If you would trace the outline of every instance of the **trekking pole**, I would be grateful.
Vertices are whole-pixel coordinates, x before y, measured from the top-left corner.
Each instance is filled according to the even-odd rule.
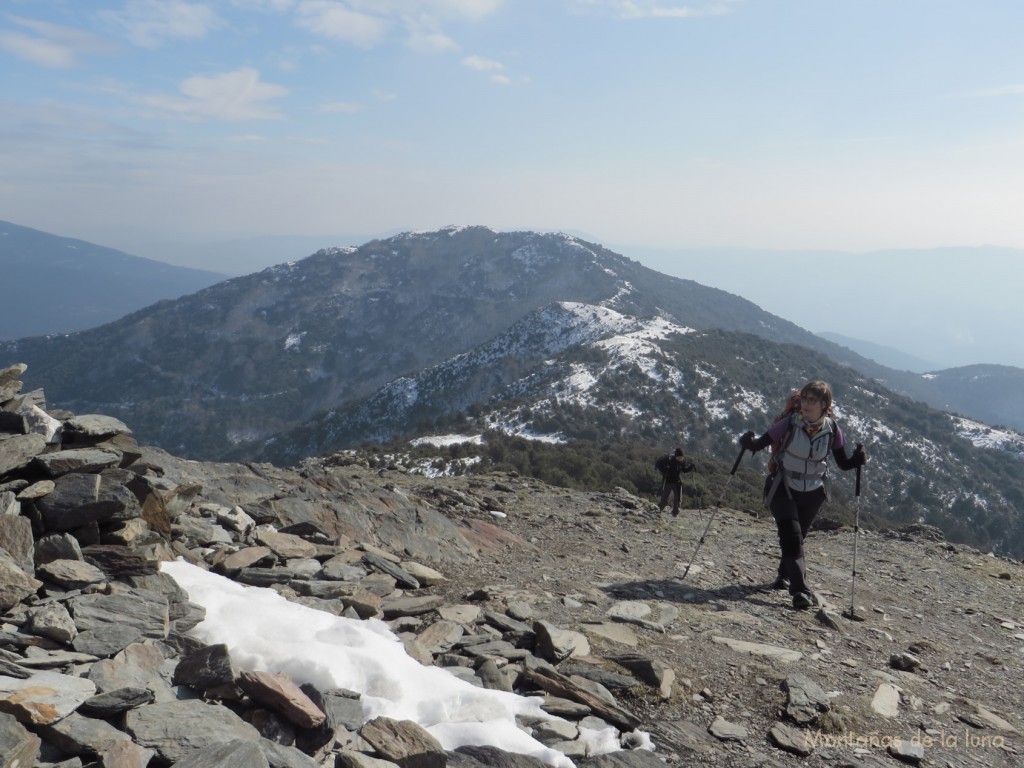
[[[848,611],[843,613],[844,618],[856,621],[864,621],[864,617],[858,616],[855,610],[855,588],[857,572],[858,539],[859,531],[860,500],[861,492],[861,474],[862,466],[857,466],[856,471],[855,500],[855,516],[853,562],[851,577],[851,590],[850,607]],[[857,450],[862,449],[862,444],[857,444]]]
[[[702,515],[703,501],[703,495],[701,494],[698,501],[698,515],[701,522],[703,521]],[[696,499],[698,496],[698,492],[695,477],[695,473],[691,473],[691,478],[694,495]]]
[[[709,520],[687,565],[679,581],[684,581],[698,553],[700,548],[703,544],[726,492],[740,464],[746,449],[742,447],[740,452],[719,495],[718,499],[715,506],[710,515]]]

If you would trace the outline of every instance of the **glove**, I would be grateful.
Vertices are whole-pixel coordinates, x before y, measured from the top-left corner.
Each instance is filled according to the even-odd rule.
[[[867,463],[867,455],[862,445],[858,445],[851,456],[851,461],[856,468],[864,465]]]
[[[739,437],[739,443],[743,449],[748,450],[752,452],[756,452],[755,443],[755,433],[752,431],[748,431]]]

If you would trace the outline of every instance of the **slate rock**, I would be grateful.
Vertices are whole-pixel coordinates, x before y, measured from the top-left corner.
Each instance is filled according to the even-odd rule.
[[[24,433],[29,434],[35,434],[43,437],[46,444],[54,444],[60,442],[63,430],[63,423],[51,416],[36,404],[25,402],[18,410],[18,414],[24,421]]]
[[[185,685],[203,693],[224,696],[235,688],[235,682],[238,677],[238,671],[232,661],[227,646],[223,644],[213,644],[183,656],[175,668],[172,678],[173,685]]]
[[[665,762],[655,753],[647,750],[637,749],[639,750],[622,751],[584,758],[575,761],[578,768],[664,768]]]
[[[295,558],[306,558],[315,557],[317,550],[315,545],[295,535],[262,529],[258,529],[255,536],[258,543],[267,547],[283,560]]]
[[[586,656],[590,654],[590,646],[586,636],[579,632],[562,629],[546,621],[534,621],[533,630],[536,635],[536,652],[543,658],[554,663],[558,663],[572,656]]]
[[[95,685],[87,679],[66,675],[51,671],[39,671],[24,679],[0,677],[0,712],[7,712],[25,724],[44,725],[58,721],[75,711],[80,704],[97,693]]]
[[[395,763],[402,768],[446,768],[445,752],[440,743],[421,726],[411,721],[399,721],[384,717],[377,717],[364,724],[359,731],[360,736],[382,757]]]
[[[334,764],[334,768],[394,768],[396,764],[390,761],[372,757],[358,752],[348,751],[344,751],[337,754],[336,759]],[[449,759],[447,763],[448,768],[459,768],[459,764]],[[473,764],[468,768],[474,768],[478,764],[466,756],[466,759]],[[454,753],[448,753],[450,757]]]
[[[55,559],[40,565],[37,570],[37,575],[44,580],[68,590],[80,589],[90,585],[103,583],[108,579],[102,570],[93,565],[80,560]]]
[[[75,623],[65,607],[60,603],[51,603],[27,610],[28,621],[23,629],[33,634],[49,638],[65,645],[73,641],[78,633]]]
[[[153,575],[159,571],[159,559],[154,551],[150,548],[136,548],[114,544],[92,544],[82,549],[82,555],[85,560],[99,568],[110,578],[122,578]]]
[[[125,625],[138,628],[146,638],[165,639],[168,633],[169,623],[169,607],[166,599],[151,592],[82,595],[68,602],[77,627],[82,632],[110,625]]]
[[[12,715],[5,713],[0,713],[0,768],[30,768],[36,764],[39,757],[41,743],[39,737],[26,730],[22,724]]]
[[[308,755],[294,747],[276,743],[265,738],[261,738],[257,743],[257,745],[268,761],[270,768],[317,768],[317,763]]]
[[[787,675],[782,687],[787,691],[788,697],[786,709],[786,715],[798,724],[805,725],[817,722],[820,716],[830,711],[831,703],[825,691],[815,682],[805,675],[798,673]]]
[[[56,533],[44,536],[35,542],[34,560],[37,566],[57,560],[83,560],[80,543],[71,535],[67,533]]]
[[[722,741],[745,741],[748,736],[747,730],[741,725],[730,722],[721,717],[717,717],[708,728],[709,732],[718,739]]]
[[[0,439],[0,478],[15,471],[27,467],[35,457],[45,450],[47,443],[46,438],[38,434],[25,434]]]
[[[364,723],[361,699],[359,693],[341,690],[330,690],[320,693],[321,699],[318,703],[327,714],[329,722],[333,725],[342,727],[350,731],[356,731]]]
[[[788,752],[802,756],[807,756],[813,753],[814,747],[812,739],[806,731],[781,723],[777,723],[769,730],[769,735],[773,743],[781,749]]]
[[[467,756],[476,761],[478,765],[496,768],[544,768],[544,763],[537,758],[527,755],[508,752],[489,745],[466,745],[453,750],[458,754]]]
[[[148,768],[155,755],[155,751],[140,746],[129,740],[116,742],[96,755],[104,768]]]
[[[39,727],[39,732],[47,743],[55,746],[65,753],[71,755],[90,755],[102,753],[120,742],[129,742],[131,737],[104,720],[84,716],[75,712],[58,721]]]
[[[88,669],[87,678],[95,683],[98,692],[103,693],[127,687],[146,688],[153,693],[157,702],[165,701],[176,698],[174,691],[164,678],[162,673],[164,658],[159,648],[150,642],[131,644],[111,659],[104,659],[96,662]]]
[[[275,711],[291,722],[303,728],[316,728],[325,722],[326,715],[291,679],[284,675],[265,672],[257,672],[243,671],[239,676],[237,681],[240,688],[255,701]]]
[[[138,627],[125,624],[109,624],[89,629],[77,634],[71,642],[72,646],[77,652],[94,656],[98,658],[111,658],[132,644],[143,638],[142,630]]]
[[[891,718],[897,716],[899,711],[900,695],[899,688],[890,683],[882,683],[875,692],[871,704],[873,710],[884,717]]]
[[[51,479],[74,472],[96,474],[105,469],[115,467],[120,464],[122,457],[120,453],[92,448],[78,448],[58,451],[37,456],[32,463],[33,468]]]
[[[64,422],[64,431],[70,437],[76,440],[83,437],[96,438],[110,437],[115,435],[132,433],[130,429],[123,421],[110,416],[99,414],[75,415]]]
[[[141,516],[141,507],[135,496],[125,487],[107,476],[91,474],[69,474],[56,479],[54,491],[36,502],[47,531],[71,531],[91,523],[129,519]]]
[[[417,579],[399,566],[372,552],[366,552],[361,560],[367,565],[393,577],[401,588],[406,589],[419,589],[421,585],[418,579]]]
[[[251,741],[234,740],[219,744],[214,744],[194,751],[184,758],[175,763],[175,768],[271,768],[266,756],[257,744]]]
[[[36,593],[43,583],[26,573],[15,559],[4,550],[0,548],[0,613],[4,613],[20,603],[24,599]]]
[[[381,607],[385,619],[392,619],[404,616],[418,616],[435,610],[443,604],[444,600],[439,594],[413,597],[384,600]]]
[[[81,714],[89,717],[102,718],[111,718],[126,711],[149,703],[154,700],[154,694],[148,688],[134,687],[126,687],[93,696],[82,703],[77,711]]]
[[[21,516],[21,505],[18,496],[14,490],[4,490],[0,492],[0,518],[7,517],[15,518]]]
[[[890,755],[898,760],[915,765],[920,764],[924,759],[925,755],[925,751],[922,744],[908,739],[896,738],[891,745],[887,746],[887,751]]]
[[[125,715],[125,728],[141,746],[156,750],[161,759],[175,764],[201,749],[238,740],[254,742],[260,738],[259,732],[226,707],[193,699],[179,701],[159,702],[131,710]]]
[[[8,552],[25,572],[31,575],[35,569],[34,556],[34,541],[31,523],[28,518],[20,515],[4,514],[0,516],[0,547]]]

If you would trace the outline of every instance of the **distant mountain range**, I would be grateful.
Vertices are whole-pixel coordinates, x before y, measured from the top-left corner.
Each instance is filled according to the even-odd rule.
[[[864,357],[894,370],[918,373],[924,373],[934,371],[942,367],[933,362],[926,361],[913,355],[891,347],[859,339],[852,338],[838,333],[823,331],[818,331],[817,335],[851,350]]]
[[[0,339],[15,339],[37,335],[69,333],[95,327],[162,300],[177,298],[222,281],[226,276],[213,272],[172,266],[75,239],[57,236],[0,220],[0,272],[3,276],[3,300],[0,304]]]
[[[836,388],[839,413],[852,438],[866,442],[873,457],[870,502],[892,520],[940,525],[952,539],[984,544],[1019,557],[1024,556],[1024,480],[1019,473],[1024,437],[986,425],[982,417],[956,407],[968,419],[923,406],[921,393],[943,400],[1013,402],[1022,370],[986,367],[986,379],[964,369],[923,375],[889,369],[725,292],[661,274],[600,246],[570,236],[461,227],[371,241],[357,248],[328,249],[296,262],[225,281],[184,297],[144,308],[105,326],[67,336],[22,339],[0,344],[0,365],[26,362],[25,386],[44,386],[50,406],[118,416],[131,426],[139,439],[193,459],[231,458],[295,463],[304,457],[449,427],[493,429],[556,440],[641,443],[661,447],[683,443],[708,455],[729,458],[740,431],[765,428],[790,390],[809,378],[826,377]]]

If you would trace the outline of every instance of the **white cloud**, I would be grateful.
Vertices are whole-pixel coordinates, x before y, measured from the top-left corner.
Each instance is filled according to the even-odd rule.
[[[350,43],[363,47],[371,47],[383,41],[391,24],[387,18],[356,10],[347,4],[333,0],[304,0],[297,8],[299,26],[319,36]]]
[[[157,48],[166,40],[185,39],[203,39],[210,30],[223,26],[224,22],[213,9],[206,5],[184,2],[180,0],[129,0],[123,11],[100,11],[100,17],[121,30],[133,44],[146,48]]]
[[[407,33],[406,45],[415,50],[430,53],[458,50],[458,44],[442,29],[441,20],[464,21],[475,21],[492,14],[502,7],[505,0],[301,0],[296,7],[297,25],[316,35],[369,48],[384,42],[393,28],[403,25]],[[255,0],[240,0],[250,3]]]
[[[487,71],[500,71],[506,69],[502,63],[495,60],[480,56],[474,55],[465,57],[462,61],[463,65],[471,69],[484,72]]]
[[[296,0],[231,0],[232,5],[243,10],[256,11],[273,11],[282,12],[290,9],[295,4]]]
[[[453,17],[475,19],[482,18],[496,12],[503,4],[505,0],[426,0],[423,5],[442,15]]]
[[[414,50],[427,53],[438,53],[458,49],[457,44],[446,34],[442,31],[438,22],[435,18],[428,16],[420,16],[415,18],[407,17],[403,18],[408,34],[406,45]]]
[[[270,100],[288,96],[289,90],[283,86],[261,82],[259,71],[248,67],[244,67],[237,70],[209,77],[197,76],[184,80],[179,87],[183,97],[157,96],[147,97],[144,101],[149,105],[176,116],[191,120],[229,120],[280,119],[284,117],[272,106],[267,104]]]
[[[652,18],[693,18],[729,14],[732,5],[738,0],[714,0],[685,4],[666,3],[662,0],[572,0],[574,4],[580,8],[606,10],[624,19]]]
[[[0,49],[22,60],[51,69],[66,69],[78,66],[83,55],[107,52],[113,47],[101,38],[74,28],[22,17],[7,16],[10,21],[29,30],[31,34],[10,30],[0,30]]]

